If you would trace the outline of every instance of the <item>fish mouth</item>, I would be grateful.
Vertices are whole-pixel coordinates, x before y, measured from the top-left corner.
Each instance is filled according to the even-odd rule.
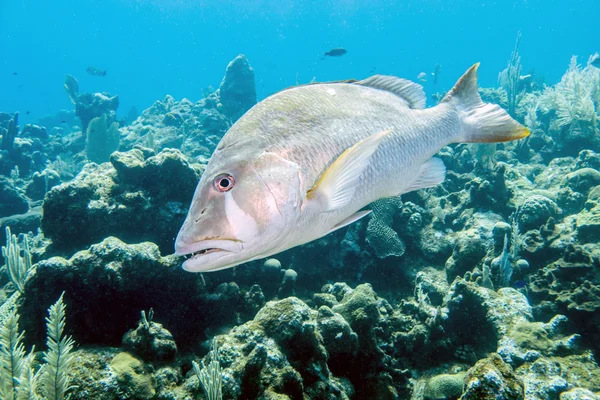
[[[185,270],[192,272],[198,272],[212,270],[215,261],[227,255],[233,255],[243,250],[243,242],[235,239],[209,239],[181,245],[178,243],[176,247],[175,255],[185,256],[186,260],[182,266]]]
[[[186,259],[193,258],[197,258],[205,254],[223,251],[222,249],[216,248],[206,248],[208,249],[203,249],[199,251],[195,252],[189,253],[185,255]]]

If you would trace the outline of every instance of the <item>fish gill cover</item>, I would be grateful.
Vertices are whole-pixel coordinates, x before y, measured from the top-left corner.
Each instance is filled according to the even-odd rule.
[[[0,397],[8,399],[465,399],[592,399],[600,397],[600,91],[598,3],[590,0],[566,4],[531,1],[481,3],[470,1],[401,3],[389,1],[343,2],[203,2],[155,0],[141,3],[112,0],[100,2],[2,2],[0,10],[0,151]],[[180,267],[187,260],[219,258],[221,251],[244,255],[241,265],[209,273],[189,273]],[[184,230],[174,255],[176,238],[186,219],[204,230]],[[273,232],[251,256],[252,239]]]

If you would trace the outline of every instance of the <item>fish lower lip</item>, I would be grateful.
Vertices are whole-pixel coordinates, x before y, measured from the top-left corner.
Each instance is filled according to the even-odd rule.
[[[176,247],[175,254],[188,258],[193,257],[198,257],[207,254],[219,252],[228,252],[235,253],[240,252],[243,248],[242,242],[234,240],[220,239],[214,240],[202,240],[187,244],[181,244]]]

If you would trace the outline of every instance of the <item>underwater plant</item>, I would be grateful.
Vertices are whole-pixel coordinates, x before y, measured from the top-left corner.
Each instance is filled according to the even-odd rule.
[[[22,247],[18,242],[18,237],[11,233],[10,227],[6,227],[6,235],[7,245],[2,247],[2,254],[4,259],[6,271],[11,281],[21,294],[24,290],[24,286],[26,282],[33,270],[32,263],[31,252],[29,248],[29,243],[26,235],[20,235],[22,238]]]
[[[10,121],[7,128],[0,128],[0,134],[2,135],[2,139],[0,143],[0,150],[6,150],[10,151],[13,147],[15,138],[18,134],[19,127],[18,126],[18,118],[19,114],[15,113],[14,117]]]
[[[26,355],[23,340],[24,332],[19,332],[18,326],[19,320],[19,315],[13,308],[9,313],[0,329],[0,398],[8,400],[17,399],[19,394],[19,386],[25,366]]]
[[[213,339],[210,350],[208,354],[208,365],[202,360],[202,370],[197,362],[192,362],[194,371],[199,380],[208,400],[222,400],[222,374],[217,352],[216,340]]]
[[[69,384],[69,378],[67,374],[73,362],[73,356],[72,352],[75,342],[70,336],[63,336],[65,325],[66,306],[63,301],[64,292],[57,301],[49,308],[46,320],[47,324],[47,345],[48,349],[44,354],[44,361],[43,372],[41,376],[41,381],[43,384],[45,398],[49,400],[62,400],[66,398],[66,393],[71,387]]]
[[[577,57],[573,55],[568,69],[559,82],[555,86],[546,88],[539,100],[542,112],[548,113],[554,110],[556,117],[555,122],[558,129],[568,127],[569,132],[582,131],[588,135],[592,135],[598,132],[597,122],[598,118],[597,112],[600,104],[600,70],[591,65],[591,57],[587,66],[583,68],[577,64]]]
[[[0,398],[4,400],[13,400],[22,399],[35,400],[39,399],[50,400],[63,400],[68,398],[67,393],[71,388],[69,378],[67,374],[71,368],[73,360],[72,352],[75,342],[70,336],[64,336],[66,306],[63,301],[64,292],[57,301],[48,309],[47,326],[47,348],[43,358],[45,362],[36,372],[34,355],[35,347],[27,356],[23,345],[24,332],[19,330],[19,315],[14,307],[9,310],[0,327]]]
[[[500,287],[509,287],[513,272],[513,268],[511,262],[511,255],[509,251],[509,242],[508,234],[505,234],[504,239],[504,244],[502,252],[499,256],[492,261],[492,265],[498,269],[498,276],[497,280]]]
[[[507,110],[513,117],[520,99],[519,82],[522,70],[522,67],[519,52],[519,48],[521,37],[521,32],[518,32],[515,46],[507,66],[498,76],[498,81],[501,87],[506,91],[507,99]]]

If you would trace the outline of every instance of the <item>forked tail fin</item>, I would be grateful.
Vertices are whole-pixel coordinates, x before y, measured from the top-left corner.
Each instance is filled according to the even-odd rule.
[[[464,129],[455,142],[503,142],[515,140],[527,137],[530,133],[528,129],[515,120],[503,109],[497,105],[483,102],[478,92],[477,79],[477,73],[479,62],[470,68],[458,81],[453,88],[443,99],[441,103],[450,103],[456,106],[462,117]]]

